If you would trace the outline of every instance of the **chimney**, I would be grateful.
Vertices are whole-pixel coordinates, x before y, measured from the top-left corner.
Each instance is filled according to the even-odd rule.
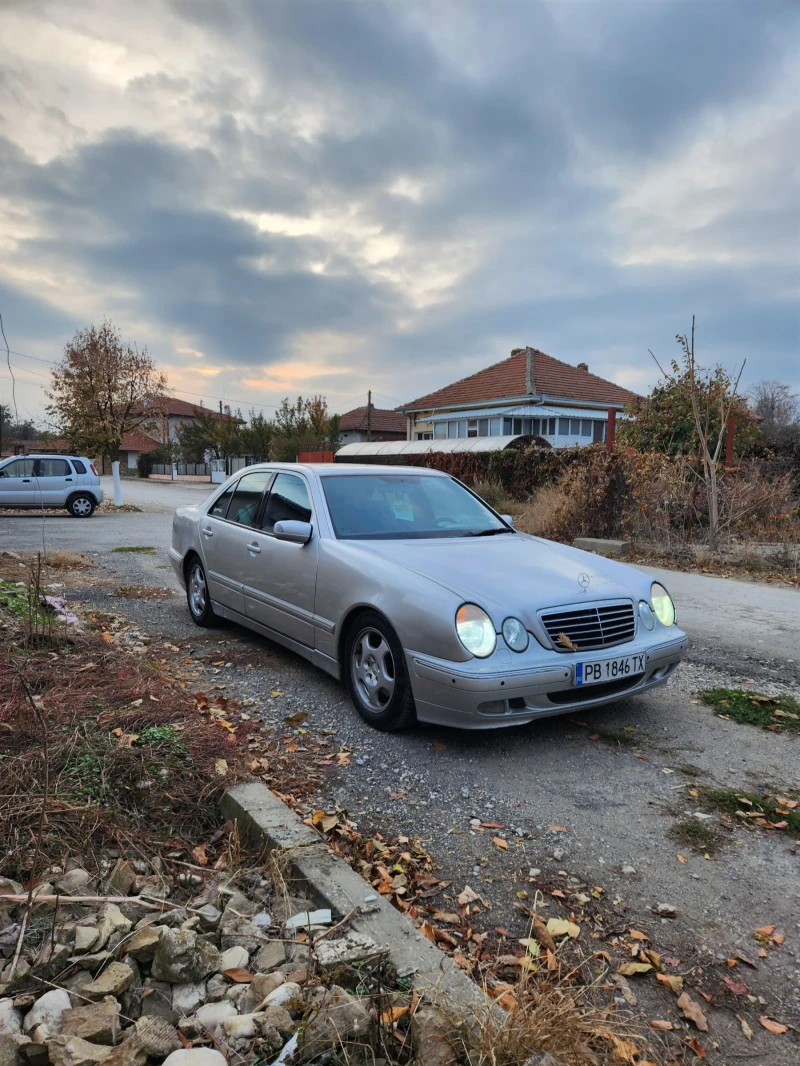
[[[525,390],[527,394],[536,394],[535,379],[535,350],[529,346],[525,349],[526,359],[525,382]]]
[[[588,373],[589,369],[588,364],[584,362],[577,363],[577,369],[584,372]]]

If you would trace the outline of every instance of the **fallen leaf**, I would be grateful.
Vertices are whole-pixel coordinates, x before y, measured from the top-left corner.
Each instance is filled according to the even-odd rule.
[[[702,1044],[698,1041],[696,1037],[692,1037],[687,1043],[691,1049],[698,1058],[703,1059],[706,1057],[706,1050]]]
[[[288,716],[283,719],[284,723],[294,728],[295,727],[302,724],[308,720],[308,712],[304,711],[299,711],[292,715]],[[280,695],[280,693],[273,692],[272,696]]]
[[[739,960],[754,969],[758,969],[757,965],[741,952],[737,950],[736,955]]]
[[[571,640],[564,632],[560,632],[557,637],[557,643],[568,650],[574,652],[578,650],[578,645]]]
[[[480,828],[491,829],[496,829],[500,830],[505,828],[505,823],[489,822],[484,821],[480,822]]]
[[[684,991],[678,998],[677,1002],[684,1016],[695,1024],[698,1029],[705,1032],[708,1031],[708,1025],[706,1017],[698,1004]]]
[[[525,947],[529,955],[535,958],[540,956],[541,951],[539,943],[534,938],[523,938],[518,941],[523,947]]]
[[[472,890],[470,886],[466,886],[464,890],[458,896],[457,901],[460,906],[464,906],[479,901],[480,897]]]
[[[741,1016],[737,1014],[737,1020],[739,1020],[743,1034],[748,1041],[752,1040],[753,1032],[750,1026],[746,1020]]]
[[[631,928],[629,931],[629,935],[635,940],[643,941],[647,941],[649,939],[647,935],[637,929]]]
[[[567,832],[567,828],[562,826],[556,825],[550,825],[549,827],[551,831],[561,833]]]
[[[796,800],[792,800],[784,797],[776,797],[776,802],[781,804],[782,806],[791,810],[797,807],[800,801]]]
[[[135,742],[135,741],[139,739],[139,734],[133,733],[124,733],[119,737],[118,744],[119,748],[131,748]]]
[[[532,929],[534,936],[541,946],[550,951],[555,953],[556,945],[552,935],[545,924],[541,919],[534,918]]]
[[[622,964],[618,969],[616,973],[626,976],[650,972],[654,969],[650,963],[630,962]]]
[[[678,853],[676,856],[678,862],[684,864],[687,862],[687,858],[685,855]]]
[[[434,750],[441,751],[446,749],[446,745],[442,743],[438,742],[433,742],[432,746]]]
[[[758,951],[758,957],[761,958],[766,958],[768,957],[768,953],[764,948],[760,948]]]
[[[279,697],[284,696],[282,692],[278,690],[272,690],[270,694],[272,698],[273,697]]]
[[[614,1047],[614,1057],[628,1063],[633,1063],[639,1056],[639,1047],[630,1041],[622,1040],[612,1035]]]
[[[214,768],[217,775],[224,776],[227,774],[228,769],[228,765],[226,760],[222,758],[218,758],[215,761]]]
[[[552,918],[547,921],[546,926],[548,932],[555,938],[567,935],[573,938],[577,938],[580,933],[580,926],[566,919],[558,918]]]
[[[785,942],[785,934],[776,933],[771,936],[771,940],[775,945],[780,946]]]
[[[730,992],[736,995],[742,996],[749,995],[749,988],[742,982],[734,982],[727,978],[723,978],[723,982]]]
[[[394,1007],[387,1011],[381,1014],[381,1021],[387,1025],[392,1025],[405,1015],[410,1012],[410,1005]]]
[[[669,975],[657,972],[656,977],[659,982],[668,987],[677,995],[680,995],[683,991],[683,978],[675,975]]]
[[[504,850],[508,850],[508,842],[502,838],[498,837],[493,837],[492,840],[493,844],[499,849]]]
[[[643,761],[649,761],[648,757],[640,753],[636,753],[634,758],[636,758]]]
[[[457,925],[461,924],[461,919],[459,915],[449,912],[435,911],[432,916],[434,921],[442,922],[449,924]]]
[[[761,1016],[758,1020],[763,1027],[775,1035],[780,1035],[788,1031],[788,1026],[773,1020],[766,1016]]]
[[[655,1019],[657,1020],[650,1020],[649,1023],[650,1028],[661,1031],[670,1031],[674,1029],[673,1024],[667,1020]]]
[[[625,1001],[632,1006],[636,1006],[639,1001],[633,992],[630,985],[624,976],[617,974],[612,974],[612,980],[620,990]]]
[[[222,971],[223,975],[235,983],[248,983],[252,981],[253,976],[249,971],[244,968],[239,967],[235,967]]]
[[[208,858],[206,852],[207,845],[204,843],[192,849],[191,853],[197,864],[204,867],[208,862]]]
[[[766,939],[772,936],[775,931],[776,927],[775,925],[768,925],[756,929],[753,936],[757,939]]]

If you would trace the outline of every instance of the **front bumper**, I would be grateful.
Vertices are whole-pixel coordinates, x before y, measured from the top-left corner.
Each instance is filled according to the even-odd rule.
[[[168,554],[169,560],[181,586],[185,589],[186,585],[183,564],[183,556],[175,548],[170,547]]]
[[[547,660],[532,666],[500,669],[479,659],[457,664],[408,650],[406,657],[419,720],[464,729],[488,729],[529,723],[535,719],[604,705],[664,684],[688,649],[688,636],[677,628],[669,630],[670,639],[649,643],[640,639],[580,655],[580,661],[587,662],[644,652],[645,668],[643,673],[608,683],[575,687],[572,682],[574,656],[550,651],[539,658]]]

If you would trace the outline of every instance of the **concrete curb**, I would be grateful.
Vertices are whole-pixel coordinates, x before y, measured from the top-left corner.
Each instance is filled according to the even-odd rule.
[[[303,887],[316,906],[330,908],[335,918],[342,918],[357,906],[360,912],[351,919],[351,928],[372,938],[389,957],[401,975],[407,975],[422,996],[441,1007],[457,1010],[461,1014],[486,1008],[489,1002],[477,985],[382,897],[343,860],[332,854],[321,838],[261,782],[248,782],[234,786],[223,796],[220,805],[226,818],[237,823],[240,831],[250,842],[271,852],[280,851],[288,861],[292,879]]]

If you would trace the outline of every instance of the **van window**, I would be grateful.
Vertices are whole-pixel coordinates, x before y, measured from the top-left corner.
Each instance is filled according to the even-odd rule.
[[[69,463],[65,459],[53,458],[42,458],[37,460],[38,466],[37,476],[41,478],[58,477],[65,477],[71,474]]]

